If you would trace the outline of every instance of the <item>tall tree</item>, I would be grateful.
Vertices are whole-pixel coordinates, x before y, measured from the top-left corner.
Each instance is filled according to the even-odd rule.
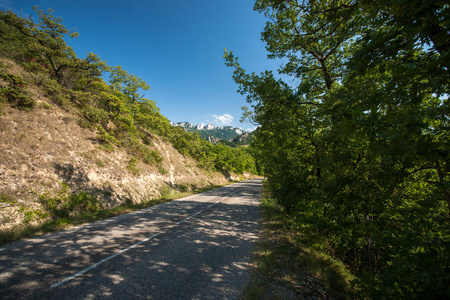
[[[358,276],[358,281],[365,294],[374,297],[405,297],[415,292],[423,296],[431,294],[444,295],[449,279],[446,274],[450,267],[446,260],[450,256],[449,241],[449,201],[450,171],[448,163],[449,151],[449,105],[448,46],[450,27],[448,15],[449,6],[443,1],[300,1],[256,0],[255,9],[270,18],[262,34],[271,58],[285,58],[288,62],[279,71],[298,80],[298,85],[290,86],[268,71],[259,75],[247,74],[231,51],[225,53],[226,64],[235,68],[233,77],[252,108],[243,113],[261,126],[256,133],[256,146],[260,147],[260,158],[274,194],[298,222],[310,230],[317,243],[347,263]]]
[[[130,105],[132,106],[133,112],[133,118],[136,122],[137,116],[139,113],[139,102],[143,101],[144,94],[139,96],[139,92],[145,91],[150,89],[149,85],[139,77],[129,73],[120,66],[116,66],[111,68],[110,75],[110,81],[113,87],[117,89],[128,97]]]
[[[34,51],[39,53],[44,60],[49,64],[56,78],[61,79],[65,70],[73,65],[73,60],[76,56],[72,48],[67,45],[64,40],[65,35],[71,38],[77,38],[79,33],[68,30],[62,23],[62,18],[52,16],[53,11],[50,9],[46,12],[34,5],[33,9],[36,13],[38,17],[38,23],[34,22],[32,15],[28,20],[21,18],[16,15],[9,12],[1,12],[2,21],[18,30],[21,34],[30,39],[35,46]]]

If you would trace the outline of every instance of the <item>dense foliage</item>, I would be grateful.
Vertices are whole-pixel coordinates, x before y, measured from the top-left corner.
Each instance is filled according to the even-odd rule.
[[[182,153],[191,156],[197,160],[201,166],[226,173],[233,172],[241,173],[245,171],[255,172],[255,162],[246,149],[233,149],[222,146],[212,146],[197,135],[172,127],[166,117],[161,114],[154,101],[144,98],[144,91],[151,89],[141,78],[129,73],[120,66],[109,66],[96,55],[91,52],[83,59],[77,57],[73,49],[66,44],[65,39],[78,37],[78,33],[68,30],[62,23],[62,19],[53,16],[51,10],[44,11],[34,6],[38,19],[36,23],[32,18],[22,18],[9,11],[0,11],[0,56],[11,59],[20,64],[27,71],[26,78],[11,73],[7,64],[0,64],[0,77],[6,84],[0,85],[0,105],[5,102],[20,109],[31,110],[37,105],[26,88],[28,81],[44,91],[45,95],[56,104],[79,115],[79,126],[96,130],[98,142],[108,151],[116,147],[124,147],[132,156],[129,167],[130,171],[137,174],[137,158],[148,164],[160,164],[162,160],[160,153],[151,147],[153,138],[157,135],[171,142]],[[109,77],[109,83],[103,80]]]
[[[223,143],[232,147],[249,146],[252,141],[253,141],[254,134],[253,132],[247,133],[249,132],[246,132],[241,135],[234,138],[226,141],[222,141]]]
[[[252,152],[245,148],[233,148],[221,143],[214,145],[203,139],[201,137],[199,133],[193,133],[185,132],[183,128],[177,127],[173,127],[173,134],[172,143],[176,149],[177,148],[180,153],[191,156],[197,160],[201,166],[207,169],[217,169],[228,175],[232,172],[237,173],[249,172],[257,174],[257,167]]]
[[[221,128],[217,127],[214,129],[198,129],[194,127],[186,126],[182,126],[180,127],[185,128],[186,131],[191,132],[197,132],[200,134],[201,138],[206,139],[210,136],[212,136],[218,139],[229,140],[235,138],[239,136],[235,129],[230,126],[226,126],[225,128]]]
[[[238,136],[239,135],[235,130],[231,129],[215,129],[211,130],[200,130],[198,131],[203,139],[205,139],[211,136],[215,137],[219,139],[228,140],[232,139]]]
[[[250,107],[245,110],[245,117],[260,125],[253,143],[260,162],[269,180],[272,193],[296,221],[297,227],[309,233],[307,242],[323,249],[345,262],[357,277],[355,284],[364,298],[437,298],[450,297],[450,174],[449,103],[448,99],[450,78],[450,6],[443,0],[384,1],[347,0],[331,1],[257,0],[254,8],[270,18],[262,34],[271,58],[282,58],[286,63],[279,71],[289,79],[289,84],[267,71],[259,75],[246,73],[231,52],[224,53],[228,65],[234,67],[234,78],[242,94],[246,94]]]

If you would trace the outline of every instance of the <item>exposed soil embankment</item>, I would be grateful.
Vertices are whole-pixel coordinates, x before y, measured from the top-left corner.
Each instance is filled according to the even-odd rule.
[[[133,163],[133,168],[130,168],[131,155],[124,149],[115,148],[110,152],[96,142],[96,131],[82,128],[78,125],[78,115],[60,108],[44,97],[35,86],[29,85],[28,90],[37,104],[31,111],[19,110],[6,105],[1,108],[0,125],[0,228],[6,228],[23,221],[27,210],[40,209],[39,196],[43,194],[56,194],[61,188],[62,183],[66,184],[72,193],[84,191],[96,196],[103,207],[111,207],[128,202],[138,203],[160,197],[162,193],[174,190],[186,191],[194,187],[200,188],[210,185],[220,185],[237,178],[224,175],[218,172],[209,172],[199,168],[196,161],[179,153],[171,144],[160,137],[152,135],[151,147],[163,157],[163,161],[159,164],[150,165],[138,160]],[[23,71],[16,65],[11,71],[19,74]]]

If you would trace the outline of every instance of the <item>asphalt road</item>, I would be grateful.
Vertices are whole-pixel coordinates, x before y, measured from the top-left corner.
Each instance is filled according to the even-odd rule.
[[[169,202],[142,210],[48,235],[19,242],[0,248],[0,299],[236,299],[248,280],[248,263],[254,241],[257,239],[261,180],[248,180],[201,194]]]

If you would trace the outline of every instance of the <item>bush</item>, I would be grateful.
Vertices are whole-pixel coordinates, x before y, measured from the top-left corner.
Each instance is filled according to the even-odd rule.
[[[110,146],[119,144],[115,137],[106,131],[102,126],[98,125],[97,128],[97,140],[102,144]]]
[[[158,167],[158,171],[163,175],[169,174],[168,173],[168,172],[163,166],[159,165]]]
[[[20,109],[29,110],[35,107],[36,102],[31,98],[29,93],[26,89],[27,84],[26,83],[21,76],[16,75],[2,72],[0,72],[0,77],[9,83],[9,86],[0,88],[0,101],[4,102],[8,102],[14,106]]]
[[[145,149],[146,149],[144,153],[145,153],[144,162],[150,165],[157,163],[159,163],[163,161],[163,159],[159,152],[155,150],[145,147]]]
[[[52,196],[46,193],[39,196],[39,200],[42,205],[52,218],[64,218],[74,216],[78,216],[84,213],[95,212],[99,210],[99,204],[96,196],[86,193],[88,192],[83,191],[79,193],[72,193],[67,183],[61,183],[61,187],[59,191],[57,191],[56,195]]]
[[[127,167],[134,175],[138,175],[139,174],[139,170],[137,166],[137,159],[134,157],[132,157],[129,162]]]

